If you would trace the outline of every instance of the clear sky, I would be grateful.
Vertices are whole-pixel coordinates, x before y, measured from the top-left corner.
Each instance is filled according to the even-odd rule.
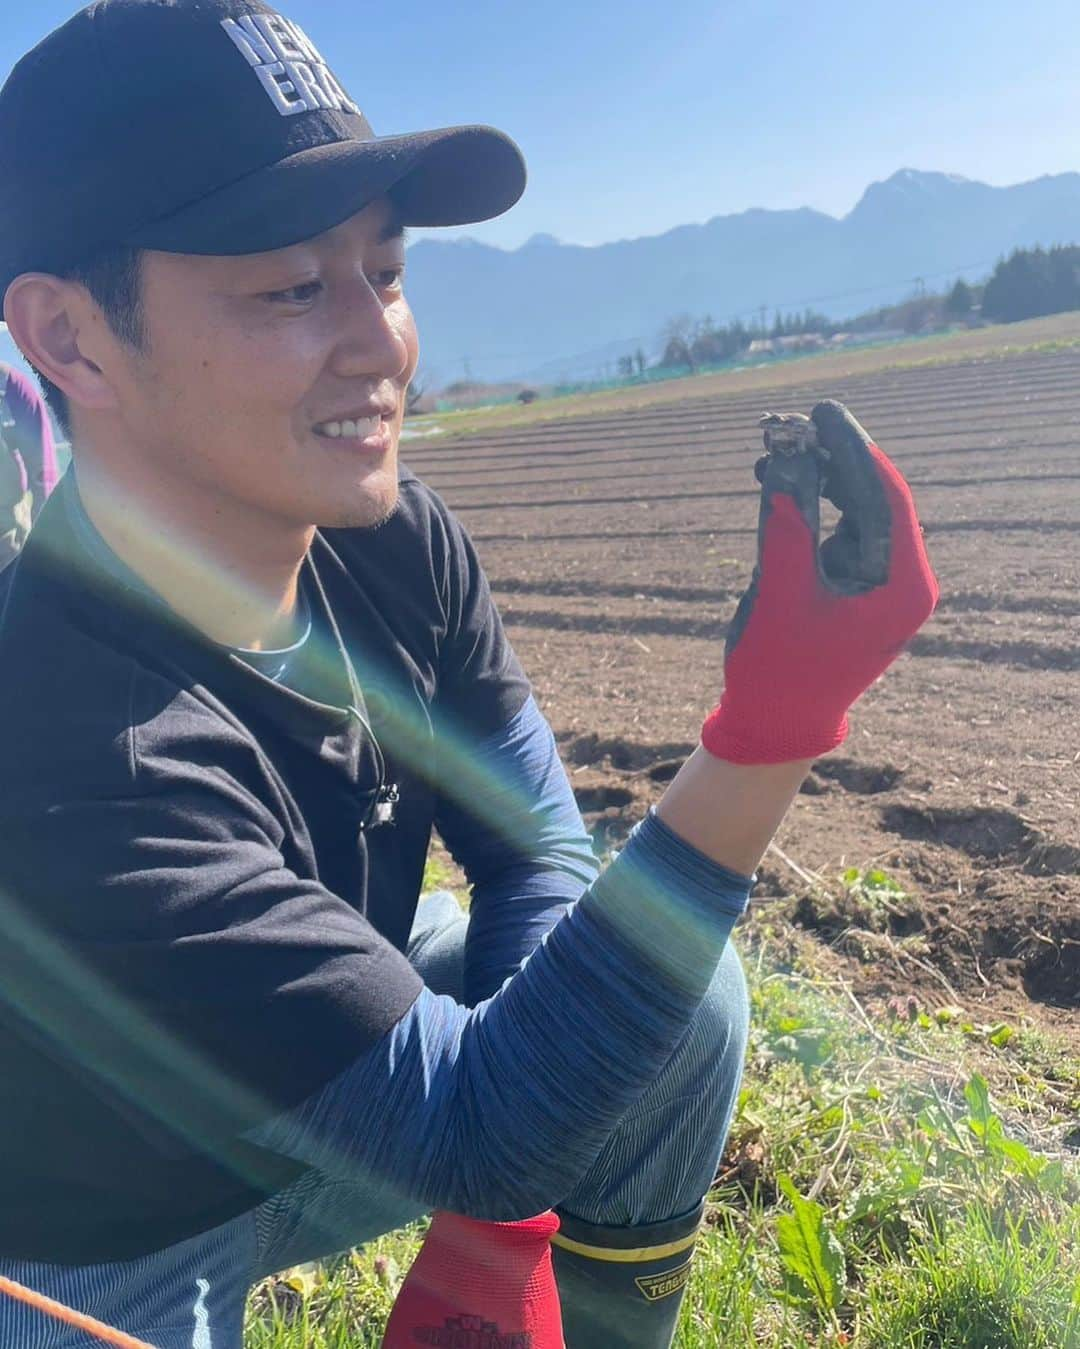
[[[1080,167],[1080,4],[1075,0],[654,0],[415,0],[397,4],[352,0],[280,0],[282,12],[301,23],[380,134],[474,121],[494,123],[518,139],[530,164],[530,185],[522,202],[503,219],[464,231],[488,242],[513,248],[537,231],[584,244],[642,235],[754,206],[812,206],[839,216],[850,210],[867,184],[904,167],[950,171],[999,185]],[[0,67],[5,73],[23,51],[78,7],[69,0],[3,0]]]

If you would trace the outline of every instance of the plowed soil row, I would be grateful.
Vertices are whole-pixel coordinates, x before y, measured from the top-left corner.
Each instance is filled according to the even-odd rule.
[[[785,856],[821,881],[812,886],[774,852],[763,867],[758,902],[789,896],[794,917],[831,944],[868,997],[913,991],[932,1004],[957,1000],[980,1018],[1007,1016],[1051,1025],[1080,1040],[1080,355],[1075,351],[854,376],[832,385],[722,396],[424,443],[408,460],[460,512],[478,545],[509,630],[559,738],[582,806],[600,838],[617,839],[661,791],[720,689],[724,630],[753,567],[757,497],[752,473],[761,411],[804,409],[825,395],[846,401],[909,476],[944,593],[939,611],[894,668],[858,705],[848,745],[818,766],[776,841]],[[910,893],[893,911],[856,904],[837,881],[846,866],[885,868]]]

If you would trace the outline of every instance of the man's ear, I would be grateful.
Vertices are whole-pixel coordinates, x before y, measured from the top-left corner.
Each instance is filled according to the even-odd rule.
[[[23,273],[9,285],[4,300],[3,315],[11,335],[27,361],[62,392],[72,404],[97,409],[116,407],[116,392],[107,372],[116,359],[118,342],[92,299],[82,285],[44,273]]]

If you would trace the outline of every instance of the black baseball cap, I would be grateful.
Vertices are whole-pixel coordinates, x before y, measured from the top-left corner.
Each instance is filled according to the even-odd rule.
[[[21,58],[0,91],[0,299],[15,276],[31,269],[59,273],[108,246],[127,245],[170,252],[230,255],[269,251],[321,234],[387,193],[404,225],[456,225],[489,219],[512,207],[525,188],[522,153],[510,138],[489,126],[465,126],[376,138],[369,123],[301,28],[258,0],[95,0]]]

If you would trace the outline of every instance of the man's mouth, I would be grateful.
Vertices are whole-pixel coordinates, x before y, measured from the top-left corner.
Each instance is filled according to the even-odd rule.
[[[318,424],[313,428],[316,434],[333,439],[349,439],[364,441],[379,434],[383,421],[382,416],[372,415],[358,419],[333,420]]]

